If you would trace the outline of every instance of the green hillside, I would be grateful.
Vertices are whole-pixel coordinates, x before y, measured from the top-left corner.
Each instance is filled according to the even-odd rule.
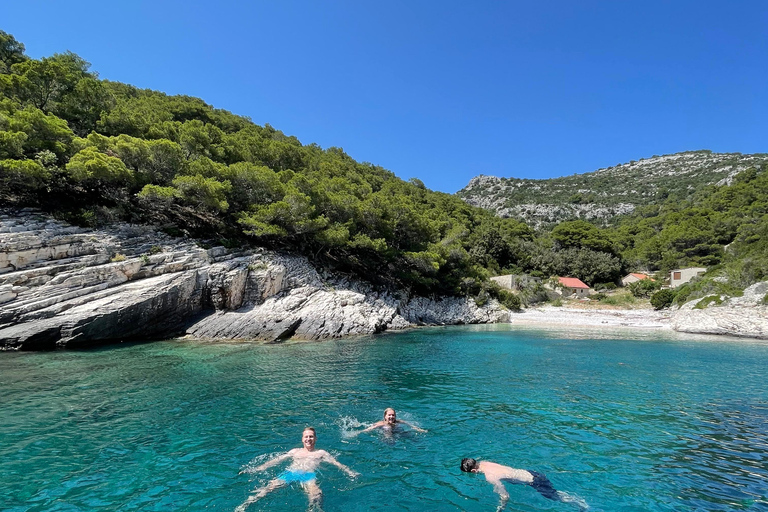
[[[731,183],[702,188],[686,200],[669,199],[662,203],[640,208],[631,216],[622,220],[619,226],[609,231],[607,235],[613,239],[625,262],[631,267],[666,271],[688,265],[708,267],[708,278],[692,288],[700,291],[699,296],[711,293],[733,294],[756,282],[768,279],[768,163],[758,168],[751,168],[737,175]]]
[[[507,208],[543,208],[532,217],[503,218],[452,195],[430,191],[417,179],[406,182],[379,166],[355,161],[340,148],[304,144],[274,128],[213,107],[196,97],[174,96],[99,79],[83,58],[68,52],[37,60],[26,57],[23,45],[0,30],[0,206],[32,206],[79,225],[99,225],[123,220],[160,225],[168,232],[234,248],[262,246],[304,254],[317,265],[425,295],[458,294],[474,296],[480,304],[493,294],[514,308],[519,300],[494,286],[486,278],[501,273],[526,273],[541,277],[574,276],[589,284],[616,283],[626,272],[643,269],[662,272],[690,264],[710,267],[706,279],[686,290],[687,296],[719,290],[733,294],[768,275],[768,180],[766,155],[715,154],[704,151],[650,158],[580,176],[534,181],[478,177],[459,196],[502,199]],[[541,228],[535,232],[522,218]]]
[[[457,194],[471,204],[491,210],[500,216],[516,218],[537,227],[551,227],[556,223],[568,220],[585,219],[600,225],[614,225],[618,216],[628,214],[643,206],[662,203],[668,198],[685,201],[703,187],[710,185],[730,183],[736,175],[745,170],[768,162],[768,154],[743,155],[738,153],[714,153],[704,150],[643,159],[592,172],[550,179],[538,180],[481,176],[475,178]]]
[[[706,267],[708,271],[704,278],[682,289],[677,301],[709,295],[737,295],[749,285],[768,278],[768,155],[715,154],[705,150],[647,159],[589,173],[548,180],[508,180],[484,176],[477,177],[459,194],[473,204],[483,204],[500,215],[512,215],[512,210],[523,213],[517,216],[539,227],[538,235],[533,242],[523,242],[525,256],[516,259],[521,272],[543,271],[546,276],[564,270],[564,266],[547,263],[567,251],[591,249],[603,255],[612,254],[621,258],[621,272],[643,270],[665,277],[671,269],[692,266]],[[610,274],[607,260],[592,267],[603,270],[599,277],[570,266],[571,272],[592,285]],[[498,210],[492,206],[501,202],[506,206]]]
[[[354,161],[340,148],[308,145],[269,126],[258,126],[248,119],[211,106],[196,97],[174,96],[99,79],[83,58],[68,52],[37,60],[26,58],[23,45],[6,32],[0,32],[0,203],[7,206],[36,206],[72,222],[91,225],[122,220],[160,224],[172,233],[189,235],[232,247],[258,245],[303,253],[316,263],[425,294],[470,294],[482,299],[491,289],[486,277],[507,263],[497,247],[533,237],[527,225],[511,219],[498,219],[489,212],[470,206],[455,196],[429,191],[418,179],[407,183],[379,166]],[[514,306],[514,301],[496,289],[495,293]]]

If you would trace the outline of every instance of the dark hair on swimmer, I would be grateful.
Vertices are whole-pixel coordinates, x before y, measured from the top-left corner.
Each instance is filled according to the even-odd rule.
[[[466,472],[471,472],[471,470],[476,469],[477,465],[477,461],[475,459],[471,458],[464,458],[461,462],[461,471]]]

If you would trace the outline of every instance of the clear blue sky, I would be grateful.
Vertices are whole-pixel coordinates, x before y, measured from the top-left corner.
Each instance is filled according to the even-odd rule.
[[[749,153],[768,151],[768,1],[546,1],[300,1],[296,0],[222,1],[28,1],[2,2],[0,26],[26,45],[28,55],[36,58],[70,50],[87,59],[100,77],[175,94],[195,95],[216,107],[251,117],[258,124],[268,123],[305,143],[343,147],[353,158],[383,166],[405,179],[418,176],[431,189],[454,193],[478,173],[509,177],[545,178],[581,173],[645,157],[695,149]]]

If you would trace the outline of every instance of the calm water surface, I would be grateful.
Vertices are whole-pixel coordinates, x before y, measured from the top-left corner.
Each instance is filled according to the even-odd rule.
[[[459,472],[460,458],[472,456],[545,473],[556,487],[583,498],[594,511],[673,511],[768,510],[768,343],[714,339],[658,339],[638,333],[633,340],[606,334],[523,330],[494,326],[426,329],[400,334],[323,343],[298,343],[279,346],[171,341],[72,352],[0,354],[0,511],[148,511],[189,510],[232,511],[254,489],[279,474],[285,465],[261,473],[247,472],[268,457],[300,445],[301,430],[308,424],[318,428],[318,445],[363,475],[354,481],[330,465],[322,466],[318,480],[325,493],[325,511],[494,511],[497,500],[484,478]],[[352,433],[377,420],[388,405],[396,408],[401,417],[429,430],[426,434],[408,432],[393,436]],[[576,510],[572,504],[547,501],[528,486],[509,485],[511,511]],[[305,510],[307,501],[300,488],[290,486],[270,494],[248,510]]]

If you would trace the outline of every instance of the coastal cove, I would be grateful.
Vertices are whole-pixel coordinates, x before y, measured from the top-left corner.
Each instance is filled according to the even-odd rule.
[[[287,339],[322,340],[400,330],[415,326],[495,323],[499,322],[636,327],[694,333],[732,335],[747,338],[768,338],[768,306],[760,303],[768,290],[768,282],[756,283],[742,295],[705,309],[694,309],[695,301],[671,311],[635,310],[586,310],[582,308],[531,307],[520,312],[511,312],[492,299],[481,305],[471,297],[421,297],[402,290],[376,286],[357,278],[316,268],[304,257],[259,249],[234,251],[221,246],[205,248],[199,241],[169,236],[150,226],[119,224],[105,228],[83,228],[60,222],[33,210],[0,211],[0,350],[41,350],[78,347],[131,340],[161,339],[185,334],[193,338],[226,340],[233,339],[281,342]]]
[[[494,509],[497,499],[484,479],[460,473],[459,460],[468,455],[545,473],[557,487],[585,500],[593,511],[764,510],[768,505],[764,483],[768,477],[764,460],[768,408],[766,342],[707,336],[693,336],[662,329],[593,328],[567,327],[547,330],[500,324],[430,328],[315,343],[288,342],[278,345],[238,342],[175,340],[115,345],[92,350],[0,353],[0,478],[5,483],[0,508],[16,512],[107,509],[134,510],[233,510],[255,488],[282,472],[282,466],[262,473],[251,471],[267,458],[299,445],[300,430],[309,424],[318,429],[318,445],[362,475],[353,481],[331,466],[322,466],[317,479],[325,494],[325,510],[481,511]],[[380,418],[384,407],[396,407],[399,416],[426,429],[427,433],[404,432],[394,437],[355,433]],[[529,487],[509,485],[511,510],[575,510],[572,505],[547,501]],[[303,510],[307,500],[299,488],[290,486],[272,494],[248,510]]]
[[[0,34],[0,512],[768,512],[768,116],[758,115],[768,99],[761,65],[768,43],[766,3],[666,2],[655,3],[416,2],[400,5],[366,2],[95,3],[76,9],[62,2],[10,2]]]

